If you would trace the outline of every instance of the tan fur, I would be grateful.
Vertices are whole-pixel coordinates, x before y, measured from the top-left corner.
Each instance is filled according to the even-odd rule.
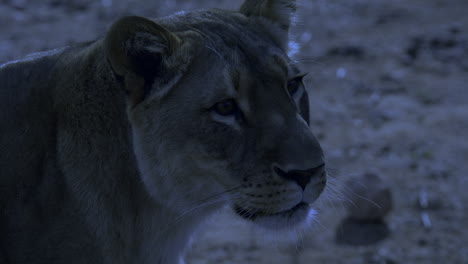
[[[323,171],[300,189],[297,176],[323,163],[322,150],[308,127],[308,100],[305,88],[301,85],[297,93],[287,94],[287,83],[301,74],[286,55],[287,32],[294,1],[277,0],[261,1],[247,0],[240,11],[207,10],[181,14],[153,21],[139,17],[125,17],[116,22],[102,39],[34,56],[0,66],[0,149],[0,263],[158,263],[171,264],[180,262],[190,237],[205,219],[224,206],[230,206],[240,215],[263,227],[290,229],[306,223],[314,213],[304,204],[313,202],[324,189],[325,175]],[[239,108],[235,115],[224,116],[213,110],[216,104],[228,98],[235,100]],[[295,172],[295,180],[278,172],[278,168],[286,172]],[[301,202],[301,209],[294,209]]]

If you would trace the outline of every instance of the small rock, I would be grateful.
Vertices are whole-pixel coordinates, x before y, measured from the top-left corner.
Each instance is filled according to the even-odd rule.
[[[344,245],[361,246],[374,244],[388,237],[390,233],[389,229],[386,223],[382,219],[375,220],[363,221],[350,218],[347,218],[342,221],[337,229],[335,240],[337,244]]]
[[[460,33],[461,31],[460,27],[458,25],[454,25],[450,27],[449,30],[450,33],[456,35]]]
[[[347,74],[347,70],[345,68],[341,67],[339,67],[336,72],[336,76],[338,79],[342,79],[346,77]]]
[[[53,7],[63,7],[69,12],[84,11],[89,9],[93,1],[89,0],[52,0],[48,3]]]
[[[411,62],[417,59],[419,56],[424,44],[424,39],[420,37],[414,37],[411,41],[411,42],[406,49],[406,55],[408,56],[409,62]]]
[[[12,0],[11,2],[10,0],[10,5],[15,8],[21,10],[25,10],[28,5],[27,0]]]
[[[376,90],[376,88],[366,83],[360,81],[355,83],[351,86],[351,88],[354,96],[355,95],[357,96],[362,95],[369,95],[375,92]]]
[[[312,39],[313,37],[311,33],[309,32],[305,32],[301,35],[300,39],[301,43],[305,44],[309,43]]]
[[[421,190],[417,198],[416,208],[420,210],[431,211],[435,211],[450,207],[449,201],[445,200],[445,201],[442,200],[434,194],[430,193],[425,190]]]
[[[390,233],[388,226],[385,222],[384,218],[391,209],[392,205],[391,193],[389,188],[379,176],[373,173],[367,173],[360,177],[349,181],[347,184],[350,195],[350,204],[348,207],[348,217],[343,220],[338,227],[336,233],[336,243],[357,246],[374,244],[388,237]]]
[[[345,45],[341,46],[336,46],[331,48],[327,51],[327,55],[330,56],[344,57],[348,57],[356,59],[362,59],[365,55],[365,51],[363,47],[351,45]]]
[[[407,88],[404,83],[403,81],[406,75],[406,72],[402,70],[398,70],[384,74],[380,77],[381,82],[379,86],[379,90],[381,94],[385,95],[394,94],[400,94],[405,93],[407,92]]]
[[[373,173],[368,173],[360,177],[349,181],[347,185],[349,189],[351,202],[348,207],[349,218],[357,220],[364,220],[362,221],[381,219],[392,209],[392,203],[391,192],[388,186],[384,183],[380,177]]]

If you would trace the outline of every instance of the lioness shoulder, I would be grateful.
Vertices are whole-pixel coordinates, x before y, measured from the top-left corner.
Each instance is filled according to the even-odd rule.
[[[278,229],[291,229],[309,222],[314,212],[310,206],[325,188],[326,175],[322,149],[309,128],[308,96],[302,81],[304,75],[287,56],[288,36],[291,18],[296,8],[294,0],[246,0],[239,11],[213,10],[193,11],[155,20],[134,16],[121,18],[112,25],[104,37],[92,42],[39,54],[0,66],[1,109],[0,116],[0,263],[179,263],[191,234],[210,215],[227,205],[241,217],[265,228]]]

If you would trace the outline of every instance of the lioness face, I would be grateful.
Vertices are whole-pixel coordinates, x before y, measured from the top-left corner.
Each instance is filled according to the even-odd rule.
[[[309,205],[316,200],[326,185],[326,174],[322,150],[308,124],[308,104],[307,93],[302,80],[305,74],[295,67],[283,49],[245,18],[233,16],[233,20],[239,20],[239,24],[221,36],[202,25],[197,29],[202,33],[199,39],[193,41],[190,51],[194,55],[188,68],[164,96],[152,95],[129,111],[134,135],[134,146],[145,185],[156,201],[164,204],[180,215],[194,211],[211,210],[227,202],[241,217],[271,228],[286,228],[305,222],[313,213]]]

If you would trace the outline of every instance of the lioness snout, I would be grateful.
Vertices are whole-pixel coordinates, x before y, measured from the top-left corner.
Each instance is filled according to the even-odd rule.
[[[321,165],[316,167],[305,170],[291,170],[287,172],[284,171],[280,168],[276,166],[274,168],[275,173],[279,175],[279,176],[288,180],[294,181],[304,190],[311,181],[313,179],[314,184],[322,185],[325,186],[326,180],[325,164],[321,164]]]

